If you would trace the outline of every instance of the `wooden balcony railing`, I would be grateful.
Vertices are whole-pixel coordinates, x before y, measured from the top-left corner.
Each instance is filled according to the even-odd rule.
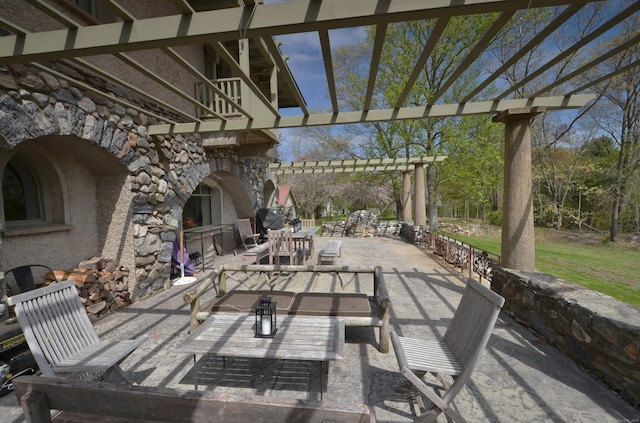
[[[225,117],[237,116],[242,114],[221,96],[202,83],[195,83],[195,91],[196,99],[204,104],[217,113]],[[242,106],[241,85],[241,78],[220,78],[212,81],[220,90],[239,105]],[[198,118],[213,118],[214,116],[205,110],[199,108],[198,113]]]

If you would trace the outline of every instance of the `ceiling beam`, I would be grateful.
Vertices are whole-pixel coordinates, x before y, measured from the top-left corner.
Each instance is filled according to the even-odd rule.
[[[192,43],[208,43],[213,39],[221,41],[237,39],[238,28],[246,29],[246,37],[250,38],[359,26],[374,25],[382,21],[387,23],[400,21],[435,18],[510,10],[530,7],[540,7],[587,2],[589,0],[538,0],[533,3],[529,0],[471,0],[456,2],[453,6],[450,0],[386,0],[381,8],[379,2],[367,0],[322,0],[299,0],[281,3],[263,4],[257,7],[251,22],[247,23],[244,14],[245,7],[240,7],[112,23],[10,36],[0,37],[0,64],[4,64],[59,59],[83,55],[110,54],[135,50],[172,47]],[[74,26],[71,20],[68,26]]]
[[[376,27],[376,31],[372,54],[372,58],[370,64],[370,70],[367,85],[367,89],[365,97],[363,110],[367,111],[370,110],[372,98],[380,62],[383,47],[386,36],[386,33],[388,25],[385,23],[379,23]]]
[[[82,26],[82,25],[66,15],[61,11],[55,8],[50,4],[45,2],[42,0],[26,0],[29,4],[44,13],[53,18],[59,22],[63,24],[72,30],[76,29]]]
[[[447,156],[425,156],[423,157],[414,157],[404,158],[400,157],[394,158],[381,158],[359,159],[344,159],[300,161],[292,162],[275,162],[267,164],[268,169],[299,168],[304,167],[321,167],[325,168],[330,167],[358,166],[373,165],[395,165],[424,164],[446,160]]]
[[[162,49],[168,56],[181,66],[194,77],[224,99],[230,105],[248,118],[252,118],[251,114],[221,90],[209,79],[190,63],[178,54],[174,49],[168,47]]]
[[[329,35],[327,30],[320,30],[319,35],[321,48],[326,77],[329,95],[331,101],[333,113],[338,113],[339,111],[336,93],[336,89],[333,68]]]
[[[187,0],[173,0],[173,1],[178,9],[183,13],[185,13],[190,14],[195,13],[195,9],[191,6]]]
[[[471,92],[461,102],[469,102],[492,82],[502,75],[508,69],[513,66],[523,57],[541,43],[552,33],[557,29],[565,22],[586,5],[579,4],[569,6],[557,17],[540,32],[537,34],[524,46],[516,52],[495,71],[490,76],[486,78]]]
[[[132,21],[136,18],[116,1],[112,0],[102,0],[103,3],[106,3],[107,7],[114,13],[124,21]]]
[[[150,125],[149,130],[150,135],[167,134],[194,133],[256,129],[270,129],[363,123],[398,120],[410,120],[428,118],[438,118],[471,115],[490,114],[495,114],[508,109],[528,107],[543,107],[548,111],[583,107],[589,101],[596,97],[591,94],[578,95],[487,101],[472,103],[439,105],[367,111],[344,112],[336,114],[317,114],[305,116],[295,116],[270,119],[256,119],[252,120],[240,119],[229,120],[224,122],[216,121],[207,121],[200,123],[185,123],[169,125]]]
[[[270,53],[272,59],[280,72],[280,76],[282,77],[292,93],[296,102],[304,115],[308,115],[309,113],[304,99],[294,78],[285,62],[280,50],[275,40],[271,37],[259,38],[267,48]]]
[[[163,78],[148,69],[150,68],[139,63],[134,59],[125,53],[121,53],[114,56],[125,63],[152,80],[189,102],[195,106],[204,110],[210,114],[220,119],[225,119],[225,118],[206,105],[198,101],[195,97],[184,92],[179,89],[173,84],[167,81]]]
[[[429,104],[434,104],[456,81],[482,53],[491,42],[499,31],[509,22],[515,13],[515,11],[504,11],[496,20],[476,44],[471,51],[466,54],[456,69],[442,85],[429,101]]]
[[[321,168],[323,167],[305,168],[285,168],[274,171],[279,175],[292,174],[322,174],[345,173],[368,172],[399,171],[407,171],[415,169],[415,165],[373,165],[371,166],[356,167],[352,166],[338,167]]]
[[[405,102],[408,95],[421,73],[424,71],[425,65],[433,50],[437,44],[445,29],[450,19],[449,17],[439,18],[436,23],[419,58],[418,59],[414,68],[402,92],[396,102],[396,108],[402,107]]]
[[[534,95],[534,96],[539,95],[542,93],[548,92],[555,87],[560,85],[591,69],[601,63],[616,55],[625,51],[635,44],[640,42],[640,33],[624,43],[611,50],[607,51],[607,53],[598,56],[593,60],[585,64],[569,74],[557,79]]]
[[[138,88],[135,86],[126,82],[119,78],[101,69],[82,59],[70,59],[74,62],[86,69],[107,80],[111,81],[120,86],[154,102],[163,107],[168,111],[171,111],[187,120],[194,120],[201,121],[195,118],[191,115],[165,102],[143,90]]]
[[[640,9],[640,0],[632,3],[629,7],[621,12],[611,19],[600,26],[576,43],[556,56],[551,60],[530,74],[520,80],[507,90],[498,96],[498,100],[504,98],[508,95],[537,77],[570,55],[574,53],[627,18]]]
[[[54,70],[48,67],[38,63],[30,63],[28,65],[39,69],[66,81],[70,84],[81,88],[104,97],[116,103],[135,110],[145,115],[153,117],[164,122],[170,122],[170,124],[176,124],[172,120],[167,118],[166,116],[162,116],[141,107],[112,94],[100,90],[91,85],[62,73]]]

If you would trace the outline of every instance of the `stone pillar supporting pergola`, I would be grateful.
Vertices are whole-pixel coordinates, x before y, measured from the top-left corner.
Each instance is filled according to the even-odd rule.
[[[416,163],[415,166],[415,215],[414,225],[419,226],[426,226],[427,222],[426,216],[425,193],[425,186],[424,163]]]
[[[506,110],[492,118],[494,122],[505,123],[504,171],[504,189],[501,252],[501,263],[503,267],[525,271],[535,271],[535,244],[533,216],[531,148],[530,119],[546,110],[542,107],[526,107]]]
[[[412,211],[411,188],[411,176],[410,171],[402,171],[402,178],[403,183],[402,188],[402,195],[401,199],[402,205],[402,221],[407,222],[412,221]]]

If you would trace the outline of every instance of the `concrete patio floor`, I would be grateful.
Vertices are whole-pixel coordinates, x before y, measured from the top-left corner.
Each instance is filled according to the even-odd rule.
[[[485,354],[469,383],[458,395],[456,403],[462,415],[470,422],[640,422],[640,410],[629,405],[604,384],[587,374],[561,352],[547,344],[502,312]],[[392,329],[404,336],[423,337],[442,336],[456,308],[463,290],[465,277],[428,253],[395,237],[342,238],[343,253],[337,264],[355,266],[376,265],[382,267],[392,303]],[[184,390],[193,388],[193,357],[174,351],[188,334],[189,309],[182,301],[183,294],[194,289],[196,284],[174,287],[100,320],[95,325],[100,337],[118,339],[147,334],[150,338],[122,364],[140,385],[167,387]],[[393,352],[384,355],[378,351],[377,331],[369,328],[347,328],[344,360],[330,363],[323,397],[325,401],[363,403],[373,407],[378,422],[409,422],[416,416],[407,395],[399,389],[404,383]],[[319,365],[315,363],[240,359],[228,360],[225,367],[216,357],[199,357],[199,371],[205,370],[204,380],[200,380],[201,388],[221,392],[320,400]],[[14,394],[0,398],[0,422],[25,421]],[[211,264],[240,263],[241,257],[226,253]],[[318,236],[316,243],[317,250],[331,238]],[[438,421],[447,421],[442,414]],[[200,270],[199,277],[207,273]]]

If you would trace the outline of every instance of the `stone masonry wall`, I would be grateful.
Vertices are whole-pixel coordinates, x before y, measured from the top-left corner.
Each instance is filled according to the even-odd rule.
[[[0,70],[0,151],[6,151],[24,141],[50,135],[76,136],[102,147],[118,158],[128,170],[132,183],[133,198],[132,213],[135,250],[135,286],[129,288],[134,300],[169,285],[171,250],[182,208],[192,191],[210,171],[206,155],[197,136],[181,136],[149,137],[146,128],[148,124],[156,123],[153,118],[89,92],[84,92],[51,75],[23,65],[11,65]],[[94,85],[154,112],[157,107],[85,72],[77,66],[56,62],[57,70]]]
[[[491,288],[506,299],[504,311],[567,354],[589,372],[602,380],[634,406],[640,407],[640,309],[621,302],[611,297],[546,274],[521,272],[494,266],[492,273]]]

